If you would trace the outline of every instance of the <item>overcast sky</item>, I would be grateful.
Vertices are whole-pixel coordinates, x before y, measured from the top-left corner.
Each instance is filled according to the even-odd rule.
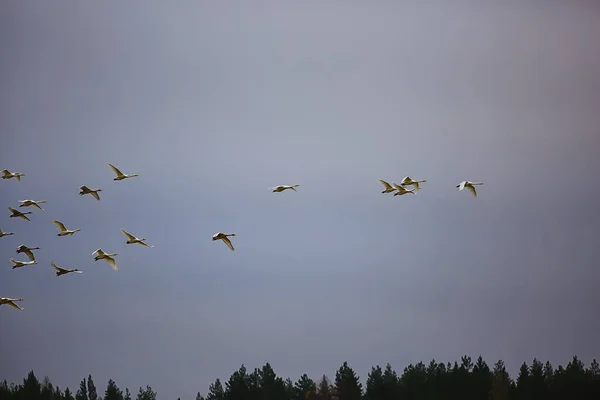
[[[0,15],[0,167],[27,174],[21,181],[0,180],[1,228],[16,234],[1,239],[0,297],[23,297],[23,311],[0,307],[0,378],[20,382],[30,370],[72,390],[89,372],[102,392],[109,377],[132,390],[149,383],[163,399],[190,399],[218,377],[225,379],[244,362],[250,370],[269,361],[283,377],[333,375],[346,360],[364,380],[372,365],[390,363],[401,373],[405,365],[423,360],[455,361],[465,354],[492,362],[502,357],[512,373],[535,357],[564,365],[576,353],[586,364],[599,355],[598,289],[600,164],[600,6],[592,1],[375,1],[228,1],[111,1],[95,2],[2,2]],[[417,195],[385,196],[377,178],[399,182],[405,175],[428,181]],[[34,211],[30,222],[9,217],[8,207],[24,199],[47,200],[44,211]],[[39,265],[13,270],[9,262],[19,244],[36,247]],[[98,247],[117,254],[118,272],[90,255]],[[483,181],[478,198],[454,188],[462,180]],[[233,252],[210,237],[217,231],[236,233]],[[155,245],[152,249],[126,244],[121,227]],[[82,231],[70,237],[57,237],[54,218]],[[108,162],[139,177],[115,183]],[[82,275],[55,276],[50,264],[85,270]],[[103,189],[100,201],[78,194],[80,185]],[[269,186],[299,183],[298,192],[270,193]]]

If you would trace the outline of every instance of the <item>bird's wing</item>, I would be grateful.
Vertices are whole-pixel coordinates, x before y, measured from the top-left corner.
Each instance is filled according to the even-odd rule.
[[[17,265],[18,263],[17,261],[12,258],[9,259],[9,260],[13,265]]]
[[[381,179],[379,179],[379,182],[387,189],[392,189],[392,188],[389,183]]]
[[[33,203],[32,204],[32,205],[40,210],[42,210],[44,209],[35,202]]]
[[[233,251],[235,250],[231,242],[228,238],[229,237],[225,237],[222,239],[227,246]]]
[[[151,246],[147,244],[142,241],[138,242],[138,243],[146,247],[153,248],[151,247],[155,247],[153,245]]]
[[[1,171],[0,172],[2,172],[5,177],[7,177],[11,176],[11,175],[10,171],[9,171],[5,169]]]
[[[117,177],[122,176],[123,176],[122,172],[117,168],[111,164],[109,162],[108,166],[109,165],[113,171],[117,176]]]
[[[100,248],[96,250],[91,254],[93,255],[97,253],[99,255],[105,254],[101,248]]]
[[[91,190],[85,185],[84,185],[80,187],[80,191],[81,190],[85,192]]]
[[[107,257],[103,259],[106,261],[112,266],[113,270],[117,271],[118,269],[116,262],[112,257]]]
[[[8,207],[8,208],[11,212],[15,214],[19,214],[20,212],[17,210],[11,207]]]
[[[65,271],[65,269],[57,266],[54,262],[51,262],[52,267],[58,271],[60,272]]]
[[[24,249],[23,252],[27,255],[30,260],[31,261],[35,261],[35,257],[33,253],[30,249],[26,248],[28,249]]]
[[[467,181],[464,181],[460,183],[459,186],[459,190],[463,190],[465,188],[466,182]]]
[[[475,197],[477,197],[477,193],[475,187],[472,185],[467,185],[466,187],[469,189],[474,196]]]
[[[137,238],[135,237],[129,233],[127,232],[123,229],[121,229],[122,233],[126,236],[131,240],[135,240]]]
[[[19,216],[19,217],[28,221],[30,221],[30,219],[26,216],[28,215],[22,214],[20,215]]]
[[[91,191],[91,193],[90,191],[91,195],[99,201],[100,199],[99,195],[97,191]]]
[[[420,186],[418,181],[417,183],[416,180],[413,184],[414,188],[418,190],[420,190]]]
[[[67,230],[64,224],[59,221],[55,220],[52,222],[58,227],[61,232],[63,232]]]
[[[19,310],[22,310],[22,308],[20,307],[12,301],[8,301],[7,303],[4,303],[10,306]]]
[[[393,187],[398,191],[400,192],[404,192],[405,190],[405,188],[401,186],[396,184],[397,183],[392,183]]]

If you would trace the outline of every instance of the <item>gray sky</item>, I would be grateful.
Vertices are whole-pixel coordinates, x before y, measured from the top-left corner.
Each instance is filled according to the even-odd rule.
[[[598,355],[598,271],[600,105],[600,7],[592,1],[483,3],[474,1],[286,2],[114,1],[96,2],[4,2],[0,7],[0,167],[28,174],[21,181],[0,180],[0,199],[4,209],[0,227],[17,235],[1,238],[0,296],[23,297],[24,312],[0,308],[0,377],[19,382],[31,370],[73,390],[89,372],[102,392],[109,377],[132,390],[149,383],[162,398],[192,398],[217,377],[225,379],[244,362],[250,369],[270,361],[278,374],[297,380],[300,374],[332,376],[345,359],[364,380],[372,365],[390,363],[400,372],[408,363],[428,360],[453,361],[466,354],[492,362],[501,357],[513,373],[521,362],[535,358],[564,364],[576,353],[586,363]],[[377,178],[398,181],[405,175],[429,180],[417,196],[383,196]],[[8,217],[8,209],[22,199],[45,199],[49,202],[27,222]],[[38,247],[38,265],[12,271],[8,261],[20,243]],[[99,247],[118,254],[119,272],[89,254]],[[477,199],[454,188],[464,179],[485,181]],[[154,249],[126,245],[120,227],[147,239]],[[235,253],[210,238],[216,231],[235,232]],[[49,263],[85,270],[83,274],[55,278]],[[53,218],[82,231],[71,237],[57,238]],[[138,177],[114,183],[108,162]],[[83,184],[102,189],[100,202],[77,193]],[[300,183],[299,192],[270,193],[268,186]]]

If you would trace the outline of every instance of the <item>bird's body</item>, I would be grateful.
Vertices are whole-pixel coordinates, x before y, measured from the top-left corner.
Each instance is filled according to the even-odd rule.
[[[22,244],[16,248],[16,253],[24,253],[31,261],[35,261],[35,255],[33,254],[33,250],[37,250],[41,248],[37,247],[30,248]]]
[[[298,184],[294,184],[296,185],[281,185],[271,188],[273,192],[281,192],[285,190],[290,189],[296,192],[298,191],[294,188],[301,186]]]
[[[123,180],[125,179],[140,176],[136,173],[132,174],[124,174],[117,168],[111,164],[110,163],[108,164],[115,174],[117,176],[112,180],[117,181]]]
[[[402,195],[409,193],[414,194],[415,194],[414,189],[407,189],[404,187],[395,183],[392,183],[392,184],[396,191],[393,196]]]
[[[94,258],[95,262],[102,259],[109,263],[115,271],[118,271],[118,268],[116,262],[113,257],[119,254],[115,253],[106,253],[101,249],[99,248],[92,253],[92,255],[97,254]]]
[[[228,236],[236,236],[235,233],[228,234],[220,232],[219,232],[215,234],[214,234],[212,238],[213,241],[217,240],[221,240],[233,251],[235,250]]]
[[[15,260],[12,258],[9,259],[9,260],[13,265],[12,269],[23,267],[32,265],[37,264],[37,261],[33,260],[34,261],[21,261]]]
[[[10,210],[12,214],[9,216],[10,218],[17,217],[21,218],[27,221],[31,221],[30,220],[27,216],[27,214],[32,214],[32,212],[31,211],[27,212],[21,212],[13,208],[9,207],[8,209]]]
[[[72,235],[75,233],[80,231],[81,229],[70,230],[66,228],[64,224],[60,221],[54,220],[53,223],[58,227],[59,231],[60,232],[56,235],[59,236],[63,236]]]
[[[388,183],[388,182],[381,179],[378,179],[379,182],[384,186],[384,190],[380,193],[390,193],[395,191],[397,190]]]
[[[46,203],[46,200],[41,200],[37,201],[31,200],[21,200],[18,202],[23,203],[18,207],[26,207],[33,206],[39,209],[39,210],[43,210],[43,208],[38,204],[42,204]]]
[[[12,232],[5,232],[1,230],[3,229],[0,229],[0,238],[5,236],[14,235],[14,233]]]
[[[135,244],[135,243],[151,248],[155,246],[153,245],[149,245],[143,242],[147,239],[145,238],[138,238],[125,231],[124,229],[121,229],[121,232],[129,239],[125,242],[128,244]]]
[[[14,178],[18,181],[20,182],[21,181],[21,177],[26,175],[23,173],[15,172],[13,173],[6,169],[4,169],[0,171],[1,174],[2,172],[2,179],[9,179]]]
[[[19,310],[23,310],[23,308],[18,306],[18,305],[14,303],[17,301],[23,301],[23,298],[8,298],[0,297],[0,305],[4,305],[5,304]]]
[[[428,181],[426,180],[414,180],[408,176],[407,176],[403,178],[400,184],[402,186],[408,186],[412,185],[414,189],[419,190],[420,190],[420,183],[424,183]]]
[[[483,182],[478,182],[464,181],[462,182],[456,186],[460,192],[466,188],[474,195],[472,196],[477,197],[477,193],[475,188],[474,185],[483,185]]]
[[[68,269],[62,268],[58,266],[53,262],[51,262],[52,267],[56,270],[56,276],[59,276],[70,273],[81,273],[84,272],[77,269]]]
[[[80,187],[80,191],[79,195],[91,194],[94,198],[99,201],[100,200],[99,193],[103,189],[97,189],[93,190],[84,185]]]

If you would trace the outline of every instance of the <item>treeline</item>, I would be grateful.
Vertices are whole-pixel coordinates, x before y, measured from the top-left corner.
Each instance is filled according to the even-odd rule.
[[[565,366],[553,367],[550,362],[543,363],[535,359],[530,365],[523,363],[515,380],[510,377],[501,359],[491,367],[480,357],[474,363],[469,356],[463,356],[460,363],[440,363],[433,360],[427,365],[421,362],[406,367],[400,376],[389,365],[373,367],[367,377],[364,387],[353,369],[345,361],[336,372],[332,381],[325,374],[315,382],[304,373],[296,382],[278,377],[269,363],[249,373],[243,364],[224,384],[218,377],[210,386],[206,396],[197,393],[196,400],[589,400],[600,400],[600,368],[595,358],[587,368],[576,356]],[[75,394],[67,387],[63,391],[46,377],[40,382],[32,370],[21,384],[8,384],[6,380],[0,383],[0,400],[157,400],[157,393],[149,386],[141,387],[134,398],[128,388],[123,392],[111,378],[103,392],[98,391],[90,375],[82,380]]]

